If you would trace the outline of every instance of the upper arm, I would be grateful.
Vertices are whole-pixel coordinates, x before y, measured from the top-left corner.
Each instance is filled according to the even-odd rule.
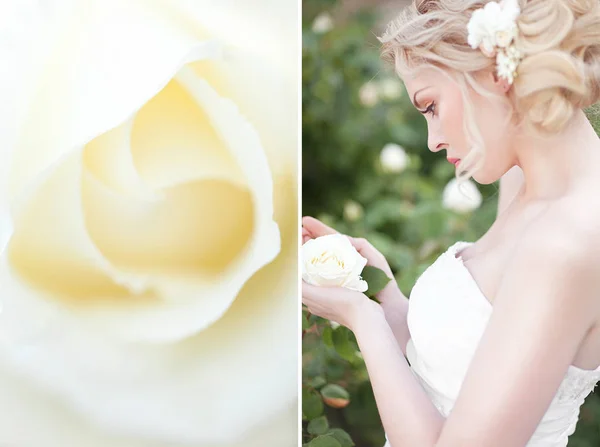
[[[521,188],[524,182],[524,175],[521,168],[518,166],[514,166],[501,177],[500,182],[498,205],[498,210],[497,215],[499,215],[507,208]]]
[[[455,405],[445,422],[436,447],[522,447],[528,442],[555,395],[583,339],[592,326],[598,285],[598,262],[590,262],[579,248],[544,238],[540,235],[533,241],[522,244],[507,270],[494,300],[494,309],[468,370]]]

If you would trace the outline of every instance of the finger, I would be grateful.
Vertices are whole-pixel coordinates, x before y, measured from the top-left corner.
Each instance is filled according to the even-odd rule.
[[[349,293],[349,289],[343,287],[337,286],[316,286],[308,283],[303,280],[302,283],[302,289],[303,303],[305,299],[313,303],[319,300],[327,299],[332,296],[340,296],[345,293]]]
[[[302,281],[302,303],[306,305],[308,307],[316,295],[316,294],[318,287],[310,284],[304,281]]]
[[[302,219],[302,225],[314,238],[326,235],[333,234],[339,233],[334,229],[326,225],[319,220],[310,216],[304,216]]]
[[[370,257],[367,255],[374,255],[374,248],[366,239],[362,238],[355,238],[350,236],[346,236],[357,251],[362,255],[366,257]]]
[[[322,299],[323,295],[328,293],[328,289],[332,289],[328,287],[315,286],[304,281],[302,283],[302,302],[310,308],[321,299]]]
[[[393,276],[391,270],[389,270],[389,265],[387,268],[382,266],[388,265],[386,260],[383,254],[376,249],[369,241],[363,238],[356,238],[349,236],[347,236],[350,241],[355,248],[359,253],[363,257],[367,258],[367,265],[378,266],[384,270],[388,276]]]

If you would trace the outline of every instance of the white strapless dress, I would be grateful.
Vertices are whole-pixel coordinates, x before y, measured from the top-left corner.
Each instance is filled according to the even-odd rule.
[[[449,414],[457,398],[462,383],[479,341],[483,334],[492,311],[492,306],[481,291],[463,262],[456,254],[472,243],[460,241],[450,247],[418,278],[410,294],[407,322],[411,336],[406,348],[406,354],[413,372],[434,404],[445,417]],[[580,407],[600,379],[600,367],[595,370],[584,370],[571,365],[551,404],[526,447],[567,447],[568,437],[574,432],[578,420]],[[392,447],[388,441],[384,447]]]

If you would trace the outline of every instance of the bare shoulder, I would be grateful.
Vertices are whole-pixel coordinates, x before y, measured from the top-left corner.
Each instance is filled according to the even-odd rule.
[[[600,206],[574,202],[558,203],[551,206],[537,219],[533,222],[522,236],[522,243],[523,249],[519,251],[522,256],[544,260],[545,264],[563,266],[567,263],[584,263],[596,268],[600,274]]]
[[[529,275],[550,278],[558,285],[561,280],[574,296],[596,295],[596,287],[600,287],[600,208],[599,204],[591,203],[584,197],[573,197],[553,203],[533,222],[522,236],[515,256],[517,264],[521,266],[530,265]],[[589,197],[590,201],[597,201],[597,199]],[[600,301],[593,296],[600,306]]]
[[[556,244],[555,248],[560,248],[567,254],[583,260],[599,261],[600,247],[600,196],[589,189],[578,194],[573,194],[552,204],[544,215],[533,225],[532,230],[540,237],[550,240],[549,244]]]

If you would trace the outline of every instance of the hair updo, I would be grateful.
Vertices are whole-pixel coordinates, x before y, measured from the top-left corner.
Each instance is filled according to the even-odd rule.
[[[560,132],[573,116],[577,109],[584,109],[600,101],[600,0],[519,0],[520,14],[517,19],[519,31],[514,44],[524,57],[517,67],[517,75],[507,95],[512,111],[523,126],[540,135],[551,135]],[[481,94],[488,95],[476,81],[474,75],[484,69],[495,70],[496,60],[485,56],[479,49],[472,49],[467,42],[467,25],[474,11],[484,6],[490,0],[414,0],[412,4],[403,10],[399,17],[390,23],[382,37],[382,58],[393,65],[399,74],[406,73],[423,66],[431,66],[446,72],[454,72],[464,97],[468,85]],[[469,177],[483,160],[474,165],[478,153],[483,156],[483,139],[474,125],[474,112],[465,100],[465,130],[473,141],[473,151],[462,161],[468,170],[458,177]]]

